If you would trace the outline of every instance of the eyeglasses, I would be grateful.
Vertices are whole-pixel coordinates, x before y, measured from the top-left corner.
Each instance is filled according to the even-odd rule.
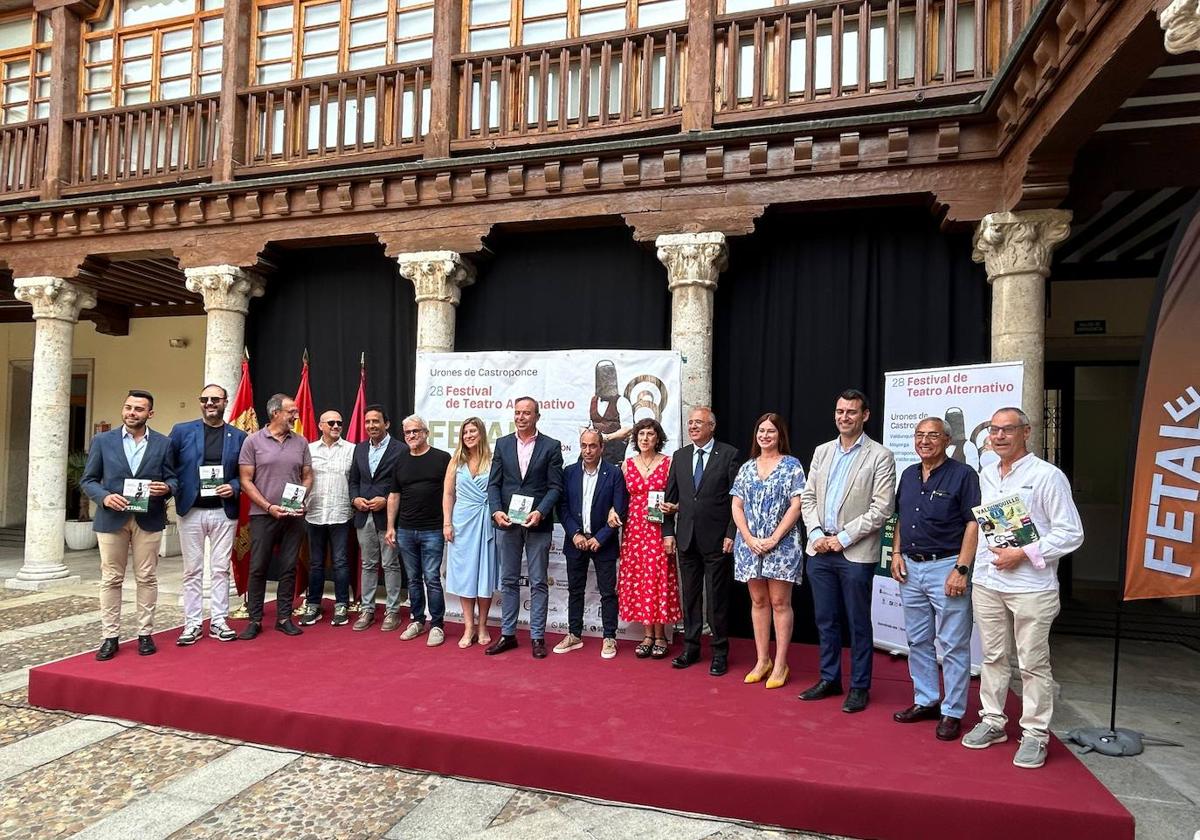
[[[403,431],[403,435],[406,437],[419,435],[427,431],[426,429],[409,429]]]
[[[225,401],[226,397],[209,397],[201,396],[198,401],[202,404],[218,404],[221,402]]]
[[[936,440],[942,437],[944,433],[938,432],[914,432],[914,438],[918,440]]]
[[[328,426],[333,427],[340,427],[343,425],[343,421],[339,420],[328,420],[324,421]]]
[[[997,435],[1002,432],[1006,435],[1013,435],[1020,429],[1029,425],[1027,424],[1018,424],[1016,425],[1008,425],[1004,426],[988,425],[987,430],[990,435]]]

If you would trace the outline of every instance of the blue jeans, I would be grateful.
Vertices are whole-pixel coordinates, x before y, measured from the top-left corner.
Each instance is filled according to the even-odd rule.
[[[873,629],[871,621],[871,595],[875,563],[850,563],[840,551],[807,557],[807,572],[813,595],[815,620],[819,635],[821,679],[841,684],[842,627],[839,618],[839,606],[843,609],[849,626],[852,652],[850,689],[870,689],[873,658]]]
[[[496,529],[501,570],[502,616],[502,634],[508,636],[516,634],[521,602],[520,574],[523,553],[526,559],[530,598],[530,637],[535,640],[544,638],[548,609],[548,558],[552,535],[551,531],[532,531],[521,526],[514,525],[506,529]]]
[[[431,624],[435,627],[443,628],[445,605],[441,569],[445,540],[441,530],[418,530],[396,528],[396,540],[407,575],[410,606],[410,617],[412,621],[425,622],[425,602],[427,593]]]
[[[972,626],[972,605],[970,583],[963,595],[952,597],[945,595],[945,582],[958,560],[954,557],[925,562],[915,562],[906,558],[907,578],[900,588],[909,648],[909,669],[914,685],[914,697],[917,704],[928,706],[936,705],[941,697],[935,637],[943,652],[942,675],[946,689],[941,704],[941,715],[962,719],[965,713],[970,680],[970,653]]]
[[[327,546],[332,544],[332,560],[335,591],[335,603],[342,604],[349,604],[350,572],[348,553],[348,541],[351,521],[339,524],[323,525],[306,524],[307,528],[310,556],[307,602],[311,604],[320,604],[323,595],[325,580],[325,562]]]

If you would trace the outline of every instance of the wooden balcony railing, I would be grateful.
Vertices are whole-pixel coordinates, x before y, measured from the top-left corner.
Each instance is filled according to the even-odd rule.
[[[48,126],[46,119],[13,125],[0,126],[0,196],[26,192],[35,192],[40,189],[45,166]]]
[[[1013,38],[1011,6],[1024,0],[855,0],[851,2],[818,2],[803,8],[778,7],[754,13],[721,17],[715,26],[716,50],[715,104],[718,115],[763,109],[787,113],[810,103],[825,110],[844,98],[872,96],[881,102],[911,100],[914,90],[923,90],[925,98],[943,92],[948,95],[981,88],[994,75]],[[861,108],[867,103],[860,98],[850,105]],[[947,3],[956,13],[947,16]]]
[[[430,123],[430,77],[426,65],[406,65],[398,67],[296,81],[283,86],[261,86],[249,90],[245,158],[248,166],[268,166],[355,156],[394,156],[399,151],[419,152]]]
[[[487,144],[509,138],[526,141],[530,136],[579,131],[602,133],[607,129],[632,130],[678,123],[686,69],[686,23],[678,25],[514,50],[508,52],[459,56],[452,62],[460,93],[455,147]]]
[[[71,186],[107,185],[132,181],[170,181],[206,177],[210,172],[216,152],[219,130],[219,96],[211,95],[169,102],[161,102],[79,114],[68,119],[67,132],[71,145],[71,162],[69,180]]]

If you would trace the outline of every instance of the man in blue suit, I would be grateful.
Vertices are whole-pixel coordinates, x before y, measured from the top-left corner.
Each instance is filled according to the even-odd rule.
[[[502,635],[485,651],[485,655],[495,655],[517,647],[516,630],[520,604],[521,554],[525,554],[531,593],[530,632],[533,657],[541,659],[547,655],[544,636],[548,605],[548,559],[552,533],[553,513],[563,487],[563,466],[560,442],[536,431],[541,409],[536,400],[526,396],[514,401],[514,422],[517,432],[497,439],[489,476],[488,499],[493,521],[497,529],[501,571],[502,615]],[[508,515],[515,494],[529,499],[530,509],[523,524],[514,524]]]
[[[554,653],[566,653],[582,647],[584,598],[589,560],[593,563],[600,595],[603,638],[601,657],[607,659],[615,657],[617,650],[618,603],[616,590],[618,546],[617,530],[608,525],[609,511],[614,511],[623,519],[627,514],[628,496],[624,478],[619,467],[602,460],[603,440],[599,430],[588,428],[580,434],[580,459],[565,469],[563,494],[558,505],[558,513],[565,532],[563,552],[567,562],[568,592],[568,633],[554,648]]]
[[[162,533],[166,523],[165,499],[178,491],[175,465],[169,438],[149,429],[147,423],[153,415],[154,397],[147,391],[130,390],[122,408],[122,427],[98,435],[93,439],[80,486],[97,507],[93,523],[98,539],[101,561],[102,644],[95,657],[102,661],[111,659],[118,652],[121,606],[121,594],[129,554],[132,550],[137,591],[138,621],[138,654],[147,656],[157,652],[152,636],[157,594],[156,569]],[[148,481],[149,503],[147,512],[136,514],[127,510],[130,503],[124,492],[127,478]]]
[[[209,384],[204,387],[199,398],[202,418],[174,425],[169,435],[180,486],[175,497],[183,564],[184,629],[176,645],[190,646],[202,638],[204,548],[207,539],[210,549],[211,588],[209,635],[221,641],[234,641],[237,634],[227,625],[232,548],[236,536],[240,490],[238,458],[246,433],[224,421],[228,393],[221,385]],[[203,488],[200,475],[203,468],[207,474],[219,469],[219,479],[208,479]]]

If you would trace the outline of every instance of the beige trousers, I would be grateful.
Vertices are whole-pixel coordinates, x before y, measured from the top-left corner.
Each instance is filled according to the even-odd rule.
[[[983,653],[980,677],[981,718],[991,726],[1003,728],[1007,722],[1004,710],[1011,678],[1008,643],[1010,634],[1014,637],[1022,684],[1022,712],[1020,723],[1024,735],[1046,743],[1053,711],[1053,684],[1049,651],[1049,631],[1060,610],[1059,592],[1055,590],[1006,594],[975,583],[972,594],[975,621],[980,631]]]
[[[101,584],[100,599],[102,614],[102,638],[119,638],[123,587],[128,559],[132,552],[135,579],[138,614],[138,635],[150,635],[153,631],[153,621],[158,589],[156,571],[162,531],[147,532],[138,527],[135,517],[131,516],[125,526],[118,532],[97,534],[101,561]]]

